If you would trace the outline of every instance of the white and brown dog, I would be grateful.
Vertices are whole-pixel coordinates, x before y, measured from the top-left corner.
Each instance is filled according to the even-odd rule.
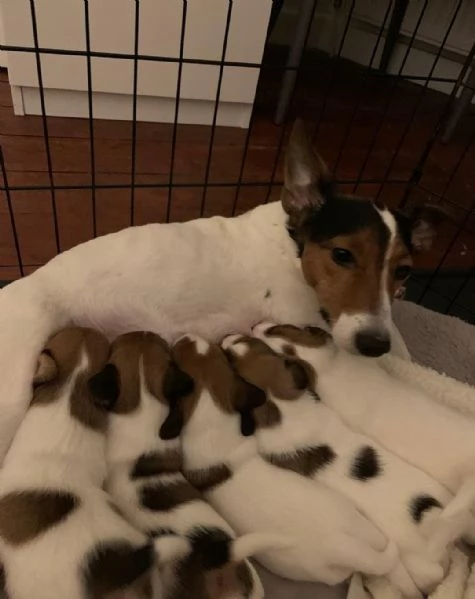
[[[439,213],[431,208],[419,208],[406,216],[398,215],[368,199],[357,198],[340,193],[331,182],[328,172],[307,138],[304,124],[296,123],[287,152],[285,183],[281,201],[261,206],[241,216],[230,218],[215,217],[174,224],[153,224],[131,228],[89,241],[61,254],[31,275],[10,285],[0,293],[0,370],[3,374],[0,381],[0,460],[4,456],[28,405],[30,394],[29,382],[33,374],[37,354],[51,334],[70,323],[97,328],[111,337],[134,330],[149,330],[159,333],[169,341],[188,331],[216,341],[231,332],[248,332],[253,325],[264,320],[302,324],[320,324],[325,320],[340,347],[370,356],[378,356],[391,350],[391,336],[400,353],[405,353],[404,345],[394,329],[391,318],[391,302],[409,274],[412,253],[430,246]]]
[[[176,535],[187,540],[190,549],[179,558],[161,568],[161,586],[163,599],[263,599],[264,591],[255,570],[245,558],[259,550],[280,545],[286,540],[271,534],[253,534],[238,538],[228,524],[205,500],[202,494],[187,481],[182,473],[182,455],[179,439],[161,439],[158,432],[169,414],[168,401],[176,402],[193,392],[193,380],[171,360],[167,344],[156,334],[142,332],[123,334],[113,343],[110,359],[102,371],[91,378],[89,384],[97,403],[110,411],[107,437],[108,489],[123,514],[141,530],[159,541],[164,536]]]
[[[440,518],[441,512],[453,497],[446,487],[369,437],[353,431],[334,410],[320,400],[314,390],[316,373],[308,363],[298,358],[291,341],[284,348],[288,353],[278,353],[260,338],[232,335],[223,340],[223,347],[239,375],[265,392],[268,401],[250,415],[257,440],[260,455],[276,466],[293,471],[325,484],[346,496],[391,539],[398,544],[402,561],[419,589],[427,592],[442,580],[444,574],[443,565],[448,562],[450,544],[466,533],[465,522],[450,522]],[[313,334],[312,341],[315,347],[331,342],[328,333]],[[306,332],[283,325],[274,329],[291,334],[305,336]],[[439,546],[435,546],[429,541],[438,526]],[[404,596],[418,595],[416,589],[405,589]]]
[[[3,567],[4,595],[10,599],[49,599],[53,597],[73,599],[112,599],[128,589],[136,597],[151,597],[147,590],[151,582],[149,575],[155,560],[154,548],[147,538],[121,517],[102,488],[105,475],[105,437],[107,414],[95,406],[87,385],[88,378],[102,369],[109,356],[109,342],[100,334],[90,329],[70,328],[58,332],[47,344],[39,359],[34,381],[33,399],[0,472],[0,556]]]
[[[318,581],[333,584],[340,583],[355,571],[386,576],[399,561],[396,548],[348,499],[324,485],[306,479],[295,473],[275,467],[258,455],[255,438],[241,436],[240,414],[260,405],[266,401],[264,392],[238,376],[229,363],[220,347],[195,337],[185,336],[173,346],[173,356],[180,368],[193,378],[196,390],[190,395],[171,402],[169,415],[161,427],[161,437],[170,439],[182,434],[183,463],[185,475],[195,488],[200,489],[208,500],[239,534],[267,532],[281,535],[289,540],[286,547],[264,550],[256,553],[257,560],[276,573],[295,580]]]

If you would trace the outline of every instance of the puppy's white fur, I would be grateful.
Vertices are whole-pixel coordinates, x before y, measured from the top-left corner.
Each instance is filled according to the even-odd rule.
[[[169,510],[153,511],[143,506],[140,500],[140,492],[143,485],[183,483],[189,484],[181,472],[151,474],[145,478],[131,476],[135,466],[140,457],[156,453],[181,452],[180,439],[162,440],[157,433],[168,415],[168,407],[148,390],[143,371],[143,360],[140,364],[140,403],[136,410],[128,414],[111,414],[109,418],[109,427],[107,439],[107,460],[109,468],[108,482],[107,486],[115,501],[127,518],[141,530],[152,534],[159,529],[170,529],[182,538],[192,540],[194,533],[208,529],[218,529],[224,531],[234,542],[230,543],[230,557],[235,562],[240,562],[259,550],[277,545],[282,541],[276,534],[261,534],[247,535],[238,539],[229,524],[205,501],[204,497],[185,502]],[[246,561],[253,583],[253,588],[249,594],[229,595],[229,589],[222,589],[224,599],[263,599],[264,591],[258,575],[252,565]],[[169,567],[161,567],[161,584],[163,597],[167,597],[177,584],[176,557],[172,560],[168,559]],[[159,557],[163,560],[163,540],[157,539]],[[208,345],[203,340],[197,350],[205,351]],[[188,550],[180,557],[185,558],[193,549],[190,543]]]
[[[475,421],[435,401],[421,389],[387,373],[376,360],[370,360],[340,351],[330,342],[321,347],[307,347],[294,342],[293,347],[298,356],[313,366],[317,374],[316,390],[324,403],[338,413],[344,422],[355,431],[365,434],[399,457],[423,471],[456,495],[443,512],[443,518],[464,520],[463,515],[475,507]],[[263,324],[254,329],[257,336],[262,338],[273,348],[280,352],[289,343],[287,339],[266,336],[265,331],[271,325]],[[468,537],[473,540],[475,530],[470,519]]]
[[[0,536],[0,553],[5,571],[8,596],[12,599],[49,599],[53,596],[71,599],[83,599],[85,591],[82,570],[85,558],[107,542],[124,541],[138,549],[147,545],[147,538],[130,525],[111,508],[110,500],[102,488],[105,473],[104,434],[87,427],[71,415],[69,399],[76,379],[88,365],[88,356],[83,348],[78,363],[64,386],[57,390],[57,395],[51,403],[30,407],[0,472],[0,500],[10,494],[25,491],[46,491],[71,493],[79,501],[71,513],[43,533],[28,541],[14,546]]]
[[[397,562],[397,550],[345,497],[323,485],[307,480],[292,472],[286,472],[267,463],[257,453],[257,443],[254,437],[242,438],[238,414],[224,413],[205,388],[194,411],[184,429],[182,441],[185,472],[205,469],[224,464],[232,470],[232,477],[206,493],[207,499],[239,533],[244,534],[259,530],[280,533],[293,541],[287,548],[263,551],[257,554],[259,561],[277,574],[296,580],[315,580],[335,585],[344,580],[355,570],[373,574],[387,574]]]
[[[293,455],[302,450],[322,445],[327,446],[334,452],[334,459],[313,474],[313,478],[340,492],[354,502],[368,518],[372,519],[387,536],[398,544],[402,560],[420,590],[427,591],[443,578],[442,560],[449,557],[444,546],[436,555],[431,555],[428,539],[424,531],[424,520],[430,519],[429,529],[442,508],[432,508],[429,514],[424,513],[422,523],[415,522],[411,515],[411,504],[417,497],[428,496],[438,501],[442,506],[447,504],[452,497],[446,488],[425,473],[401,459],[370,438],[355,432],[345,424],[337,414],[308,391],[304,391],[294,399],[280,399],[267,390],[268,399],[276,404],[282,416],[281,422],[269,428],[257,428],[256,435],[259,451],[264,457]],[[382,472],[367,480],[360,480],[350,475],[357,455],[364,447],[373,449]],[[237,358],[246,356],[249,360],[253,360],[253,347],[240,338],[225,340],[225,345]],[[405,595],[414,594],[415,589],[406,586],[402,589]],[[448,532],[455,538],[461,531],[452,529]],[[274,341],[270,337],[269,346]]]

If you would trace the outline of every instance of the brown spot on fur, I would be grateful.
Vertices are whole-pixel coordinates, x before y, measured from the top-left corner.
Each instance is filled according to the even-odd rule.
[[[205,586],[209,599],[220,599],[228,595],[235,596],[241,596],[248,597],[253,589],[252,578],[249,567],[246,563],[230,563],[218,569],[209,571],[205,573]]]
[[[147,575],[154,563],[155,557],[153,546],[149,544],[139,547],[133,547],[130,543],[123,541],[116,541],[95,548],[87,558],[84,572],[85,584],[90,599],[119,598],[118,591],[130,588],[135,585],[142,586]]]
[[[232,477],[232,473],[228,466],[224,464],[214,466],[204,469],[198,469],[185,471],[185,476],[191,485],[202,493],[205,493],[224,483]]]
[[[276,426],[280,424],[282,420],[282,416],[280,411],[276,404],[272,400],[267,400],[265,404],[255,409],[253,413],[254,418],[257,428],[271,428]]]
[[[47,342],[43,355],[56,364],[56,371],[53,380],[40,374],[33,392],[32,407],[47,405],[57,400],[61,397],[62,390],[77,367],[81,364],[82,352],[86,354],[88,362],[84,370],[77,374],[74,383],[70,397],[70,409],[71,415],[87,427],[97,430],[103,430],[107,421],[107,416],[102,410],[98,409],[89,391],[87,382],[90,377],[101,370],[108,359],[110,347],[106,338],[98,332],[87,328],[72,327],[61,330]]]
[[[175,473],[180,471],[182,467],[182,457],[181,452],[177,449],[158,452],[151,452],[140,456],[135,463],[131,475],[131,479],[135,479],[145,477],[155,476],[155,475]]]
[[[188,502],[202,499],[201,494],[188,482],[183,479],[173,482],[163,483],[159,482],[152,484],[143,486],[140,491],[140,501],[142,506],[152,511],[168,511]]]
[[[4,541],[13,545],[20,545],[29,541],[66,519],[70,513],[79,506],[80,501],[75,495],[61,490],[56,491],[48,490],[23,490],[9,493],[0,499],[0,535]]]
[[[295,357],[288,357],[277,353],[262,340],[250,337],[242,337],[235,342],[246,344],[249,349],[244,355],[237,355],[230,346],[226,352],[233,366],[239,375],[246,381],[279,399],[291,400],[299,397],[305,389],[309,387],[314,388],[315,376],[313,369],[304,361]]]
[[[133,332],[119,336],[112,345],[110,363],[116,367],[119,374],[119,396],[114,409],[114,413],[125,414],[131,413],[137,409],[140,404],[140,365],[142,363],[145,383],[149,392],[160,401],[166,403],[162,393],[164,377],[171,360],[169,350],[165,341],[156,334],[144,332]]]
[[[320,470],[334,461],[336,457],[334,450],[329,445],[320,445],[313,447],[303,448],[293,453],[271,454],[264,456],[267,461],[278,467],[296,472],[302,476],[311,477]]]

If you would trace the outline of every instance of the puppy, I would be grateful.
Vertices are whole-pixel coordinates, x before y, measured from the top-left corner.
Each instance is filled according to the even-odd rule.
[[[266,392],[267,403],[252,414],[257,425],[256,435],[260,454],[271,463],[321,482],[345,495],[391,539],[398,544],[402,561],[419,589],[427,591],[440,582],[444,573],[440,562],[448,559],[446,545],[435,555],[430,554],[425,528],[431,530],[442,509],[453,498],[447,489],[422,471],[414,467],[369,438],[352,431],[333,410],[321,402],[313,390],[315,386],[315,373],[298,357],[275,353],[264,341],[254,338],[234,335],[224,339],[223,346],[239,376]],[[446,534],[451,538],[456,538],[464,531],[449,529]]]
[[[104,367],[109,355],[109,344],[102,335],[90,329],[67,328],[52,337],[39,357],[33,383],[34,387],[31,405],[9,451],[0,474],[0,555],[3,563],[6,593],[10,599],[49,599],[53,597],[73,599],[106,599],[117,591],[136,587],[136,597],[147,597],[141,591],[148,586],[148,574],[155,558],[153,548],[146,538],[121,517],[102,488],[105,474],[104,444],[107,415],[96,407],[88,390],[87,378]]]
[[[268,549],[257,553],[257,559],[274,572],[288,578],[336,584],[344,580],[354,571],[376,574],[387,574],[397,561],[397,550],[393,544],[389,544],[383,534],[342,495],[292,472],[276,468],[257,455],[256,438],[241,436],[240,415],[264,403],[266,399],[264,392],[240,378],[232,369],[220,347],[195,337],[185,336],[173,346],[173,356],[179,367],[193,378],[196,387],[192,394],[171,403],[170,413],[161,428],[161,438],[175,438],[183,431],[182,440],[184,471],[189,481],[204,493],[210,502],[239,534],[270,530],[290,539],[288,546],[277,550]]]
[[[442,516],[448,521],[470,527],[465,536],[472,543],[475,539],[475,529],[472,518],[467,520],[468,510],[475,508],[475,423],[470,419],[432,400],[430,396],[420,389],[388,374],[377,362],[339,351],[326,333],[312,327],[302,329],[292,326],[262,324],[254,329],[255,334],[277,351],[290,352],[306,362],[315,372],[316,390],[323,403],[338,413],[347,425],[379,442],[384,447],[429,475],[453,493],[455,497],[444,510]],[[441,526],[439,544],[444,536]]]
[[[225,599],[229,597],[259,599],[265,595],[254,568],[244,559],[257,550],[273,546],[280,540],[273,535],[249,535],[237,539],[231,528],[205,500],[201,493],[186,480],[181,472],[182,456],[179,439],[160,439],[158,432],[168,414],[168,402],[179,402],[193,391],[193,380],[172,362],[167,344],[157,334],[137,332],[118,337],[112,346],[111,358],[102,371],[91,378],[89,384],[97,403],[110,411],[107,445],[107,456],[109,471],[107,487],[120,509],[133,524],[159,542],[163,535],[175,534],[188,540],[190,547],[180,560],[161,570],[163,596],[167,599]]]

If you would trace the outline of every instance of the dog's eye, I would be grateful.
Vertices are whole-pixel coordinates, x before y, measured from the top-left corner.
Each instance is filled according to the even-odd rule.
[[[407,278],[411,273],[411,267],[408,265],[404,265],[397,267],[394,272],[394,276],[396,280],[403,280]]]
[[[342,248],[334,248],[332,251],[332,258],[335,263],[341,266],[346,267],[350,266],[355,264],[355,259],[353,255],[349,250]]]

